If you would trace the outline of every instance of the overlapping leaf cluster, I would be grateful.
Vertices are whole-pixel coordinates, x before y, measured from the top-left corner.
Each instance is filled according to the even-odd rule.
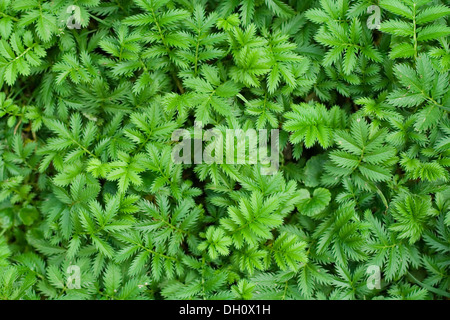
[[[114,0],[0,0],[0,299],[442,299],[450,297],[450,89],[449,7],[441,0],[259,0]],[[280,129],[280,168],[274,175],[262,175],[262,165],[215,163],[176,164],[171,157],[174,146],[171,136],[176,129],[188,129],[194,138],[194,122],[223,131],[227,129]],[[369,5],[381,6],[381,28],[367,28]],[[366,285],[374,266],[381,270],[381,286]],[[72,275],[73,265],[80,268],[80,288],[74,287]],[[68,20],[81,28],[68,29]]]

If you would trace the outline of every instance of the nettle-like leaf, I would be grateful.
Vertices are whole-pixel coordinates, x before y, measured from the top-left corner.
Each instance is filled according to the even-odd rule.
[[[37,42],[34,41],[32,33],[27,31],[22,34],[16,32],[12,34],[8,42],[6,37],[1,39],[0,44],[0,73],[4,75],[0,79],[0,86],[4,81],[9,85],[15,84],[18,75],[27,76],[31,74],[32,68],[39,66],[42,62],[42,58],[46,56],[46,52],[43,46]]]
[[[224,229],[211,227],[207,229],[205,236],[206,240],[199,244],[199,250],[207,250],[209,255],[212,259],[216,259],[220,255],[229,255],[229,247],[232,243],[231,237],[226,236]]]
[[[316,142],[325,149],[331,146],[333,141],[332,132],[336,127],[336,116],[339,116],[339,111],[337,107],[327,110],[325,106],[321,104],[314,104],[312,105],[303,103],[301,104],[292,106],[293,111],[286,113],[285,117],[287,120],[284,125],[284,129],[291,132],[290,141],[295,144],[303,142],[306,148],[312,147]]]
[[[345,203],[347,204],[342,205],[320,224],[314,232],[313,236],[318,242],[317,250],[319,254],[331,251],[331,253],[336,260],[337,265],[346,266],[349,260],[361,261],[366,259],[366,254],[364,251],[362,246],[365,240],[364,239],[363,234],[365,227],[360,221],[354,219],[355,211],[352,202]]]
[[[412,195],[406,195],[398,198],[394,203],[392,214],[396,221],[391,227],[392,230],[399,232],[399,238],[408,238],[409,242],[413,243],[420,239],[428,219],[434,215],[435,213],[431,206],[431,200],[427,197],[423,197]]]
[[[418,250],[413,246],[403,243],[401,239],[394,233],[390,233],[380,219],[375,217],[368,211],[365,211],[365,218],[368,223],[371,234],[367,244],[366,249],[372,256],[369,262],[371,264],[381,267],[385,276],[388,281],[402,276],[407,273],[408,269],[411,265],[416,267],[421,263],[418,260]]]
[[[315,36],[316,41],[329,49],[326,54],[323,61],[323,65],[326,66],[342,61],[345,74],[350,75],[356,66],[358,53],[375,62],[381,62],[382,58],[380,54],[373,44],[368,30],[358,18],[354,18],[350,21],[346,19],[346,15],[348,8],[348,1],[344,1],[324,0],[322,9],[310,9],[307,13],[307,18],[314,23],[322,24]]]
[[[165,121],[162,116],[160,110],[155,106],[153,106],[144,113],[134,113],[130,115],[130,121],[133,125],[133,128],[128,128],[124,130],[124,135],[128,137],[139,149],[144,149],[149,143],[157,146],[163,146],[164,142],[168,142],[173,131],[177,128],[177,124],[172,121]]]
[[[244,84],[249,87],[260,87],[261,76],[267,74],[270,70],[270,61],[267,56],[267,41],[263,38],[256,35],[256,26],[252,23],[244,30],[238,27],[234,27],[230,33],[228,39],[236,66],[233,66],[230,70],[230,75],[233,80]]]
[[[363,296],[368,293],[368,287],[364,276],[365,272],[365,268],[362,266],[352,271],[345,267],[341,267],[337,266],[337,275],[330,281],[335,284],[337,289],[331,294],[339,299],[354,299]]]
[[[51,161],[58,171],[63,171],[63,162],[80,167],[80,162],[88,156],[95,157],[95,155],[89,150],[93,145],[95,141],[97,132],[98,132],[94,122],[90,121],[83,128],[83,122],[79,113],[75,113],[70,119],[70,125],[68,128],[65,124],[58,120],[52,119],[46,119],[44,122],[49,129],[58,136],[50,139],[46,147],[42,149],[42,153],[46,154],[40,166],[42,172],[46,170],[50,164]]]
[[[408,39],[410,41],[399,41],[397,45],[392,48],[390,55],[391,59],[402,58],[417,58],[420,51],[421,53],[424,43],[446,37],[450,35],[450,28],[444,23],[442,18],[450,14],[450,8],[442,4],[435,4],[427,5],[428,1],[421,1],[415,0],[411,1],[399,0],[382,0],[380,3],[381,7],[396,15],[396,18],[383,21],[380,28],[381,32],[387,32],[399,37]]]
[[[219,70],[215,67],[206,65],[201,68],[200,73],[203,77],[187,78],[184,82],[185,86],[193,90],[193,93],[189,95],[189,101],[191,106],[195,106],[196,110],[195,113],[197,121],[207,124],[211,122],[211,110],[220,115],[225,116],[230,116],[232,108],[232,98],[238,94],[240,90],[240,86],[231,80],[224,81],[220,77]]]
[[[446,83],[450,80],[448,73],[442,73],[436,70],[427,56],[421,55],[417,60],[416,70],[405,64],[400,64],[395,67],[395,72],[403,88],[391,92],[388,97],[388,101],[393,105],[399,107],[415,107],[424,104],[426,105],[417,116],[417,124],[414,126],[421,131],[428,129],[437,123],[436,119],[440,118],[444,110],[448,111]]]
[[[371,190],[376,182],[388,181],[391,177],[390,167],[392,163],[396,161],[396,152],[394,148],[385,145],[385,140],[387,132],[383,129],[376,129],[373,125],[369,125],[365,119],[358,118],[352,120],[350,132],[342,130],[336,131],[335,140],[340,150],[335,150],[330,153],[331,164],[327,164],[326,169],[329,174],[334,177],[338,182],[340,178],[351,176],[358,187],[367,190]],[[330,178],[330,183],[332,183],[333,178]]]
[[[217,12],[212,12],[207,15],[203,7],[197,4],[194,8],[193,15],[184,21],[185,24],[189,31],[190,36],[187,38],[190,44],[189,48],[181,49],[179,55],[189,62],[190,64],[194,66],[194,77],[198,74],[200,64],[221,57],[225,54],[224,50],[217,46],[226,39],[225,33],[221,32],[215,32],[212,29],[217,19]]]
[[[273,101],[266,93],[263,99],[245,100],[246,106],[245,112],[253,116],[257,116],[256,125],[256,129],[261,129],[265,128],[266,124],[270,124],[274,128],[278,127],[278,119],[277,115],[284,111],[283,107],[279,101]]]
[[[84,52],[80,55],[80,61],[77,56],[69,53],[65,54],[61,59],[61,62],[56,63],[53,67],[53,70],[59,74],[56,78],[56,84],[60,85],[62,82],[68,78],[75,84],[85,83],[89,82],[92,78],[97,76],[97,69],[93,65],[90,57],[88,53]],[[81,62],[83,67],[79,67]]]
[[[50,2],[41,3],[40,1],[17,0],[19,1],[14,1],[12,6],[15,11],[23,12],[24,16],[19,23],[22,27],[30,24],[34,24],[36,32],[39,38],[46,42],[47,42],[51,39],[52,35],[58,32],[57,25],[57,19],[55,15],[54,7],[52,7],[52,3]]]
[[[151,203],[145,200],[141,202],[140,206],[144,213],[149,216],[152,220],[144,220],[135,227],[146,234],[152,234],[155,244],[163,244],[167,246],[167,252],[171,254],[177,254],[184,240],[196,251],[195,247],[198,241],[196,236],[192,233],[195,229],[202,211],[200,207],[196,207],[193,199],[184,199],[176,208],[171,208],[169,200],[166,196],[157,196],[156,200],[158,207]],[[211,231],[208,235],[212,236]],[[220,235],[215,234],[216,238]]]
[[[140,173],[146,170],[145,163],[145,156],[141,153],[131,157],[127,154],[123,152],[119,152],[118,156],[118,160],[113,162],[109,163],[111,170],[108,174],[107,178],[112,181],[118,180],[118,187],[120,192],[124,193],[129,187],[130,183],[134,185],[139,186],[142,184],[142,180],[139,174]]]
[[[22,268],[19,268],[12,266],[1,267],[0,285],[1,283],[0,296],[5,300],[18,300],[25,296],[30,294],[29,290],[33,285],[36,281],[35,275],[30,272],[28,272]]]
[[[278,208],[278,202],[276,197],[264,198],[261,193],[253,192],[249,199],[245,198],[240,199],[238,207],[229,207],[228,212],[228,217],[221,220],[221,224],[225,230],[229,232],[233,240],[234,247],[241,248],[246,243],[249,245],[254,246],[257,244],[259,239],[271,239],[272,237],[270,230],[278,226],[282,223],[282,215],[276,212]]]
[[[133,223],[133,220],[127,219],[120,219],[118,215],[120,207],[120,202],[117,196],[109,201],[108,202],[104,210],[96,200],[89,202],[89,210],[81,209],[79,213],[79,218],[84,230],[88,235],[88,236],[99,253],[109,258],[113,258],[115,251],[111,244],[106,241],[104,237],[105,233],[111,233],[129,230]]]
[[[294,75],[296,69],[300,68],[301,62],[305,59],[294,52],[296,45],[287,41],[289,36],[278,33],[269,36],[268,45],[270,56],[270,60],[271,70],[267,79],[269,93],[273,93],[279,86],[282,79],[290,88],[295,89],[297,82]]]
[[[295,235],[290,234],[286,233],[283,233],[274,241],[272,246],[268,248],[272,255],[275,262],[281,270],[285,270],[289,269],[294,270],[298,270],[299,266],[299,262],[302,263],[306,263],[308,259],[305,249],[306,243],[302,241]]]
[[[129,16],[122,22],[127,25],[138,27],[138,30],[144,32],[149,25],[151,31],[148,37],[145,39],[141,37],[142,41],[154,43],[155,44],[145,49],[142,57],[146,59],[153,59],[161,57],[162,59],[158,62],[163,65],[168,63],[172,63],[180,67],[187,68],[189,65],[177,53],[182,49],[187,48],[190,38],[188,33],[179,30],[180,22],[191,15],[187,10],[179,8],[173,9],[166,9],[167,1],[140,0],[135,2],[141,10],[136,14]]]

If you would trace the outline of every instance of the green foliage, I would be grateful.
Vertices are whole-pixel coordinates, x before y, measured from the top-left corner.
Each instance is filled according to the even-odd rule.
[[[440,0],[306,0],[223,1],[133,0],[106,1],[90,0],[0,0],[0,299],[377,299],[444,299],[450,297],[450,118],[450,36],[448,3]],[[175,145],[171,135],[178,129],[197,140],[194,123],[225,133],[227,129],[279,129],[280,167],[273,175],[262,175],[263,164],[198,163],[177,165],[171,155]],[[381,9],[381,28],[369,30],[367,6],[378,4]],[[381,269],[381,286],[370,289],[370,266]],[[69,19],[81,28],[69,28]]]

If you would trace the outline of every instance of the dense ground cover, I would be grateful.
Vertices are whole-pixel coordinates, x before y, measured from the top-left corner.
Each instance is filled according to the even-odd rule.
[[[443,1],[407,0],[225,0],[221,1],[157,0],[0,0],[0,299],[444,299],[450,297],[450,167],[449,8]],[[278,130],[279,166],[268,175],[267,164],[214,162],[176,163],[172,158],[175,130],[185,129],[194,136],[195,121],[206,129]]]

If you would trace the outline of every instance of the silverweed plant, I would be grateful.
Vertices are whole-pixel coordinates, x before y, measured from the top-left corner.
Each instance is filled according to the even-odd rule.
[[[0,0],[0,299],[275,299],[450,299],[450,92],[449,87],[450,53],[449,2],[441,0]],[[195,151],[196,141],[203,141],[204,149],[213,153],[219,138],[202,136],[209,130],[225,134],[229,130],[278,132],[276,142],[266,135],[267,148],[275,142],[276,170],[263,174],[268,165],[260,161],[173,161],[173,151],[179,144],[171,136],[180,129]],[[231,159],[244,149],[244,160],[249,160],[250,142],[232,143]],[[203,124],[200,136],[195,131],[196,122]]]

